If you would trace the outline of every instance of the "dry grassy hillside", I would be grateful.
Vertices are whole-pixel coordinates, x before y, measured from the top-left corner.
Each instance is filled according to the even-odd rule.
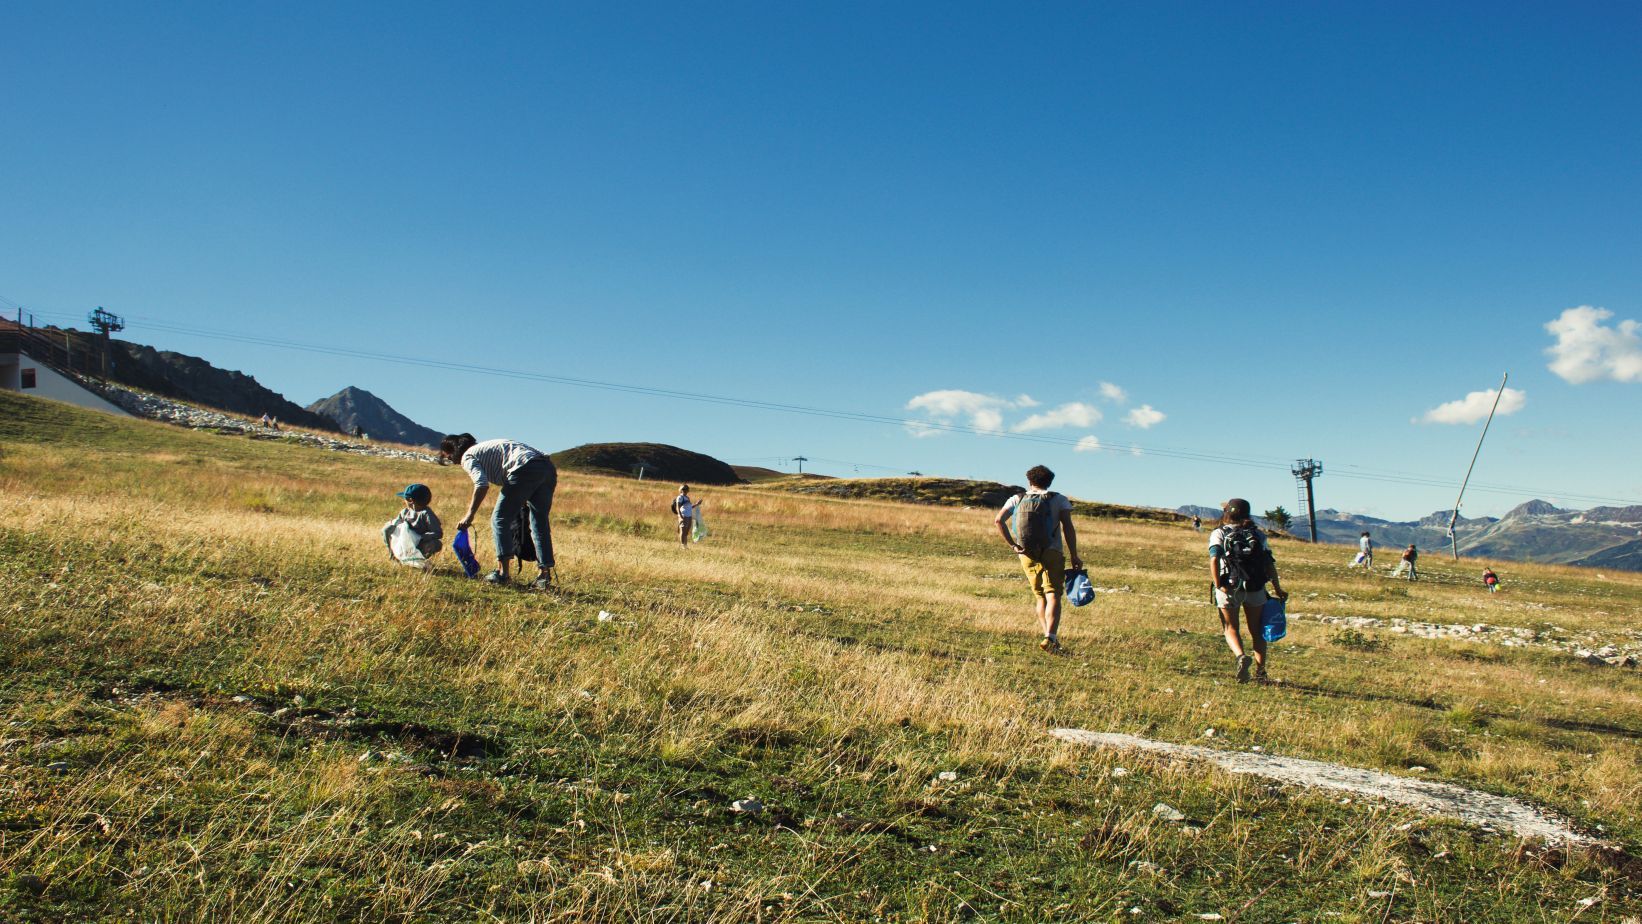
[[[751,486],[701,490],[713,536],[690,550],[677,547],[667,512],[673,486],[566,473],[554,507],[563,589],[551,595],[496,589],[457,577],[453,561],[429,577],[390,564],[378,534],[406,481],[427,482],[447,520],[459,514],[469,484],[458,469],[363,458],[111,418],[0,393],[0,919],[22,921],[1076,920],[1619,921],[1641,914],[1642,679],[1550,650],[1339,629],[1305,617],[1355,615],[1510,627],[1635,643],[1642,575],[1526,565],[1502,570],[1505,593],[1483,595],[1475,563],[1431,561],[1420,585],[1347,572],[1342,549],[1280,542],[1277,553],[1299,617],[1273,656],[1278,687],[1236,686],[1205,595],[1203,537],[1187,527],[1087,519],[1078,524],[1100,599],[1066,619],[1067,658],[1036,650],[1023,582],[985,511],[810,497]],[[1060,724],[1200,742],[1330,760],[1526,797],[1613,843],[1615,851],[1549,849],[1392,808],[1276,786],[1187,764],[1072,748],[1044,734]],[[1151,813],[1158,801],[1180,808],[1190,822],[1170,825]],[[752,797],[763,811],[739,814],[731,801]]]

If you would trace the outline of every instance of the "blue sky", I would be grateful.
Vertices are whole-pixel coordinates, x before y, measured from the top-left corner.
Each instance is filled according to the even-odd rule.
[[[359,384],[434,428],[511,435],[554,450],[590,440],[662,440],[737,461],[805,455],[860,475],[908,470],[1018,481],[1020,471],[1043,461],[1060,473],[1059,487],[1080,497],[1171,506],[1247,495],[1257,506],[1294,505],[1293,480],[1280,463],[1315,456],[1322,505],[1404,518],[1452,504],[1453,487],[1358,476],[1409,472],[1421,481],[1458,482],[1481,425],[1419,422],[1433,409],[1496,385],[1503,371],[1522,394],[1494,424],[1467,515],[1501,512],[1537,493],[1579,507],[1582,496],[1642,501],[1642,7],[1590,4],[12,4],[0,9],[0,294],[55,321],[102,305],[133,320],[127,335],[250,373],[301,403]],[[204,329],[597,380],[925,420],[985,423],[1066,440],[1050,444],[746,409],[354,359],[214,339]],[[1545,327],[1566,317],[1560,360],[1545,351],[1560,341]]]

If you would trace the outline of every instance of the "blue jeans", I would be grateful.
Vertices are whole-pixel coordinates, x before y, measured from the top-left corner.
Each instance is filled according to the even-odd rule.
[[[531,535],[535,546],[539,567],[545,570],[555,566],[549,518],[558,473],[550,458],[539,456],[508,475],[502,485],[493,513],[493,534],[498,557],[508,560],[517,556],[512,527],[522,508],[529,506]]]

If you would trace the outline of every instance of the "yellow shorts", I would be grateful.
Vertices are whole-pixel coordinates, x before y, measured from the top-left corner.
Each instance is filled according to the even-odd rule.
[[[1027,577],[1033,593],[1037,597],[1042,598],[1052,594],[1058,596],[1064,594],[1065,563],[1064,552],[1052,549],[1045,552],[1042,559],[1034,559],[1026,555],[1018,555]]]

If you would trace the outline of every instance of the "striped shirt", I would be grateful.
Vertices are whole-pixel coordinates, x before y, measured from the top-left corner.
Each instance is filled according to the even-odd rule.
[[[507,477],[534,459],[544,457],[544,454],[525,444],[513,440],[497,439],[475,444],[463,454],[460,463],[477,487],[485,487],[493,483],[504,483]]]

